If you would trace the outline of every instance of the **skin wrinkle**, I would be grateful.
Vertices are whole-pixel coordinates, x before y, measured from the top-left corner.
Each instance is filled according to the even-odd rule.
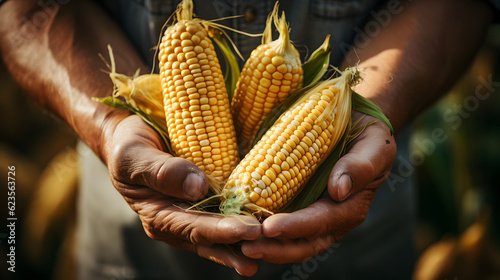
[[[143,208],[147,211],[143,216],[150,217],[148,221],[148,227],[151,228],[151,232],[157,240],[164,241],[165,232],[171,232],[182,233],[182,231],[178,229],[178,224],[182,224],[182,222],[178,222],[174,216],[172,219],[172,211],[167,210],[173,206],[169,205],[164,210],[154,208],[149,210],[147,206]],[[189,240],[185,234],[181,234],[184,241]],[[149,201],[148,202],[149,205],[156,204]]]
[[[167,175],[165,174],[168,174],[167,169],[168,171],[167,163],[166,161],[162,161],[161,165],[159,168],[157,174],[156,172],[156,176],[153,177],[154,179],[152,183],[154,185],[158,185],[163,186],[163,184],[159,182],[166,182],[169,180],[163,180],[167,178]]]
[[[213,231],[217,231],[224,232],[225,234],[224,238],[226,238],[228,244],[231,244],[237,242],[241,239],[249,240],[253,236],[248,236],[249,232],[244,228],[240,227],[239,224],[241,221],[236,218],[230,217],[226,217],[219,220]]]
[[[113,139],[115,135],[116,129],[111,129],[110,126],[115,125],[111,121],[114,119],[112,115],[125,114],[117,111],[109,111],[104,117],[103,121],[100,123],[97,138],[98,139],[97,144],[93,145],[84,139],[82,139],[90,148],[95,148],[96,154],[105,165],[109,167],[110,166],[108,160],[110,157],[112,147],[108,147],[105,143],[105,139]],[[94,119],[98,119],[101,114],[96,111],[92,114]]]
[[[160,231],[149,230],[151,235],[155,237],[154,239],[161,238],[161,232],[177,232],[187,240],[194,244],[199,244],[207,246],[211,246],[215,243],[211,241],[212,237],[212,232],[204,233],[200,231],[198,225],[204,222],[199,219],[205,219],[207,215],[199,216],[195,216],[194,220],[174,216],[172,220],[170,217],[172,213],[171,208],[176,206],[171,205],[166,208],[154,209],[151,208],[151,201],[148,202],[150,207],[146,206],[142,208],[142,216],[150,217],[144,220],[150,229],[160,228],[159,224],[164,224]],[[228,229],[233,229],[229,231],[226,231],[226,236],[222,236],[224,242],[230,244],[238,241],[242,238],[246,239],[253,238],[250,236],[246,236],[247,232],[240,227],[236,226],[228,227],[230,225],[225,225],[221,228]],[[218,224],[226,222],[228,218],[216,220]],[[150,215],[151,212],[157,212],[153,216]],[[190,215],[187,212],[186,215]]]
[[[197,216],[194,221],[187,226],[186,225],[186,229],[189,233],[183,234],[189,237],[189,241],[194,244],[201,244],[205,245],[210,246],[214,244],[213,242],[208,242],[208,239],[203,236],[203,234],[198,231],[196,227],[191,227],[190,225],[197,224],[198,220],[201,216]]]
[[[255,274],[257,270],[256,261],[245,258],[232,252],[230,256],[224,253],[226,249],[220,245],[214,245],[216,246],[208,247],[200,246],[197,251],[199,255],[216,262],[227,266],[235,269],[239,273],[243,275],[251,275]]]
[[[127,157],[126,152],[125,152],[130,145],[126,143],[120,143],[113,147],[113,156],[106,157],[113,159],[107,162],[108,166],[111,176],[121,183],[126,184],[130,183],[129,180],[131,178],[124,178],[128,176],[123,176],[123,173],[127,174],[126,173],[129,169],[130,161]]]
[[[315,240],[319,238],[325,234],[323,233],[327,233],[331,232],[333,225],[332,225],[328,223],[323,223],[322,225],[322,229],[317,232],[317,235],[312,235],[305,238],[309,241]],[[330,212],[328,208],[326,207],[322,207],[325,209],[322,209],[322,213],[324,213],[324,216],[329,216],[328,213]]]
[[[209,230],[207,233],[203,234],[203,233],[198,231],[196,227],[193,227],[193,228],[190,235],[191,240],[195,241],[191,243],[206,245],[207,246],[211,246],[215,243],[213,242],[209,242],[209,241],[214,229]],[[216,224],[218,224],[223,220],[218,220]],[[195,220],[201,219],[199,218],[204,216],[199,216]],[[231,243],[231,241],[227,239],[228,243]]]
[[[374,179],[370,185],[372,184],[374,185],[378,185],[382,183],[386,180],[389,175],[391,171],[390,169],[384,172],[379,176]]]
[[[336,223],[334,224],[340,225],[338,224],[345,226],[342,228],[352,228],[356,225],[360,224],[359,220],[361,219],[364,220],[362,217],[363,214],[359,215],[360,211],[360,210],[364,210],[363,207],[358,207],[354,213],[350,212],[349,213],[345,213],[345,211],[343,211],[336,213],[336,218],[335,216]]]

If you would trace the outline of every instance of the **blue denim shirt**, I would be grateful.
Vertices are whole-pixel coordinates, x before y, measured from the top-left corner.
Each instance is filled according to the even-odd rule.
[[[379,0],[335,1],[313,0],[309,1],[299,0],[288,0],[280,2],[280,8],[284,11],[291,30],[291,39],[303,57],[309,54],[322,44],[327,34],[332,34],[332,65],[338,65],[346,52],[355,35],[361,31],[362,25],[376,8],[385,2]],[[123,28],[132,41],[142,54],[145,60],[151,64],[153,60],[153,53],[152,48],[156,46],[164,23],[175,10],[178,1],[170,0],[103,0],[102,2]],[[275,0],[233,0],[198,1],[194,0],[194,13],[200,18],[209,20],[238,15],[248,15],[222,21],[221,23],[245,32],[256,34],[261,33],[264,29],[268,14],[272,11]],[[260,37],[251,37],[232,32],[228,32],[242,54],[246,59],[252,50],[260,43]],[[343,45],[343,49],[338,47]]]

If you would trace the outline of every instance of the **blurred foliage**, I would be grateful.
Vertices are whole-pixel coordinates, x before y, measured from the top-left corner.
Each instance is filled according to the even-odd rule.
[[[78,165],[74,163],[74,146],[76,142],[76,136],[68,127],[45,112],[26,94],[16,85],[0,60],[0,169],[0,181],[7,182],[7,166],[15,165],[16,169],[16,208],[15,213],[16,221],[16,272],[12,273],[5,269],[0,270],[0,279],[70,279],[64,267],[71,268],[70,264],[61,262],[68,259],[71,246],[67,245],[74,222],[74,201],[76,186],[76,169]],[[7,247],[7,228],[3,225],[0,229],[0,262],[6,264]],[[0,220],[6,221],[7,209],[0,211]],[[2,201],[6,201],[7,191],[2,191]],[[63,200],[57,199],[65,195]]]
[[[498,248],[500,241],[500,191],[497,177],[500,163],[500,26],[492,26],[484,45],[467,73],[445,97],[416,120],[414,135],[412,141],[412,154],[415,158],[419,201],[419,215],[420,221],[417,242],[420,252],[424,251],[421,257],[421,267],[416,271],[430,269],[424,263],[433,266],[435,278],[428,275],[417,279],[444,279],[443,277],[457,277],[461,279],[500,279],[500,254]],[[461,250],[460,243],[474,244],[473,249]],[[473,269],[464,271],[464,265],[472,265],[473,261],[478,264]],[[471,228],[477,228],[479,221],[483,229],[480,233],[476,230],[472,235]],[[463,259],[474,251],[474,259]]]

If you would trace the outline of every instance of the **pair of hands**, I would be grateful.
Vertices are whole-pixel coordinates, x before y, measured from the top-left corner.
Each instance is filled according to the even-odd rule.
[[[156,132],[135,115],[118,115],[106,129],[113,131],[102,142],[103,158],[107,164],[112,182],[133,210],[138,213],[146,233],[152,239],[163,241],[176,248],[188,250],[217,263],[233,268],[242,275],[251,276],[257,272],[259,259],[273,263],[291,263],[302,262],[324,251],[332,244],[339,241],[345,234],[363,222],[379,185],[387,178],[396,153],[396,143],[387,126],[381,120],[370,126],[350,144],[348,153],[339,160],[331,172],[328,184],[328,191],[316,202],[304,209],[291,213],[279,213],[267,218],[261,223],[248,216],[226,217],[183,210],[189,206],[184,200],[194,201],[203,198],[208,191],[208,183],[202,171],[189,161],[165,153],[162,141]],[[241,241],[242,254],[235,254],[223,244],[232,244]],[[354,111],[353,120],[358,119],[363,115]],[[366,122],[374,118],[366,115],[361,121]]]

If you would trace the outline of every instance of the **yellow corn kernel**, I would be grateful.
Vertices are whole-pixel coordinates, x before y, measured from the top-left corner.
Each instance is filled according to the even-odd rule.
[[[223,201],[220,207],[222,214],[237,214],[242,212],[247,212],[257,215],[268,215],[279,211],[299,193],[316,170],[339,142],[350,122],[351,108],[351,90],[344,90],[350,81],[349,75],[358,73],[355,68],[354,72],[349,72],[336,79],[324,81],[307,92],[284,113],[249,152],[230,176],[222,192]],[[315,116],[311,126],[311,120],[302,116],[314,115],[314,111],[323,112]],[[318,102],[318,100],[328,100],[331,102]],[[289,131],[288,127],[295,127]]]
[[[192,19],[192,1],[184,0],[177,11],[177,23],[167,28],[161,40],[159,55],[159,61],[161,81],[168,134],[175,152],[177,156],[190,160],[215,179],[224,182],[239,161],[235,131],[231,115],[229,102],[222,72],[213,44],[200,22]]]
[[[271,19],[273,18],[280,35],[279,39],[272,41],[270,34],[263,36],[262,44],[253,51],[245,64],[238,80],[232,101],[232,110],[240,152],[242,155],[248,152],[261,124],[273,109],[287,98],[292,93],[302,86],[303,76],[303,72],[299,54],[290,41],[288,27],[285,20],[285,16],[278,18],[276,5],[268,20],[265,33],[269,33],[271,29]]]

